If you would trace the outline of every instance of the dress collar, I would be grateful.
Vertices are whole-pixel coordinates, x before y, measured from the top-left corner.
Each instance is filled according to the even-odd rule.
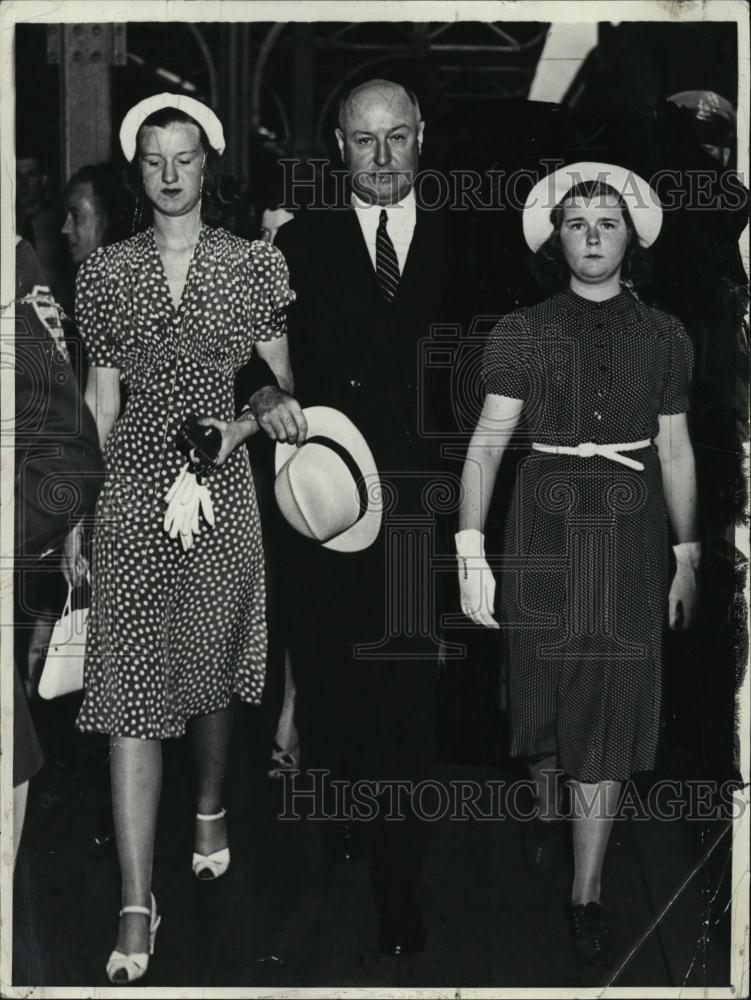
[[[569,288],[562,290],[556,297],[563,308],[568,312],[581,315],[588,314],[595,314],[601,311],[620,313],[630,311],[639,299],[627,287],[622,285],[620,291],[614,296],[602,301],[597,301],[586,298],[574,292]]]

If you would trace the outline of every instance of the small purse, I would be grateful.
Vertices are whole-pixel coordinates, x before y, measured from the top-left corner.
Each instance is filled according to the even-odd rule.
[[[39,697],[49,700],[83,689],[84,680],[84,660],[89,610],[89,606],[73,608],[73,588],[69,586],[68,597],[64,608],[54,627],[49,643],[48,650],[38,688]]]

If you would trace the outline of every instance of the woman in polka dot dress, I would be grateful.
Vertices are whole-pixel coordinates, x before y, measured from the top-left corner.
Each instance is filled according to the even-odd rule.
[[[676,568],[669,594],[669,625],[687,628],[694,613],[700,552],[695,521],[696,475],[686,416],[692,352],[687,333],[674,317],[647,307],[619,283],[624,262],[656,238],[662,218],[658,200],[642,178],[608,164],[577,164],[556,172],[533,188],[524,213],[525,235],[539,262],[557,265],[566,288],[540,304],[505,316],[489,336],[484,358],[485,404],[469,448],[463,474],[464,496],[456,539],[462,610],[481,626],[501,628],[510,686],[512,755],[526,758],[537,787],[537,816],[525,827],[525,857],[534,873],[549,868],[559,836],[557,775],[570,777],[574,865],[570,912],[577,951],[584,961],[603,966],[613,960],[600,904],[601,869],[622,780],[654,766],[659,724],[662,632],[668,579],[668,523],[675,537]],[[505,530],[504,548],[492,573],[485,558],[483,529],[499,466],[516,427],[532,451],[519,465]],[[501,619],[493,617],[496,579],[500,590]]]
[[[94,541],[93,586],[85,671],[85,696],[78,721],[80,729],[110,733],[113,804],[123,901],[116,947],[106,968],[112,982],[131,982],[144,974],[159,921],[151,888],[154,837],[161,778],[161,740],[189,731],[196,758],[196,824],[192,870],[198,878],[215,878],[227,871],[229,853],[222,801],[230,727],[229,703],[234,694],[257,705],[263,689],[266,647],[263,559],[259,519],[246,452],[239,444],[273,417],[279,428],[269,434],[293,441],[304,438],[304,418],[295,401],[275,389],[261,392],[266,410],[234,417],[234,375],[256,349],[288,388],[289,368],[283,310],[293,298],[283,256],[266,242],[249,242],[200,223],[203,169],[209,153],[224,150],[222,126],[211,110],[191,99],[160,94],[131,108],[119,134],[126,157],[137,162],[145,202],[153,211],[153,226],[130,239],[99,250],[84,263],[78,274],[76,311],[91,366],[86,398],[97,420],[108,475],[98,503]],[[205,501],[186,536],[172,537],[165,528],[168,492],[186,462],[176,446],[177,430],[190,413],[220,430],[222,442],[213,473],[205,479],[214,516]],[[128,386],[127,404],[120,417],[120,379]]]

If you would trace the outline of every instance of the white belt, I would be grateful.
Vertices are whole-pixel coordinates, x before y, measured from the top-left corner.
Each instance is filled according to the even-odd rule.
[[[583,443],[576,446],[555,446],[533,442],[532,448],[538,451],[555,454],[576,455],[583,458],[587,458],[598,455],[640,471],[644,471],[644,465],[640,462],[622,455],[621,452],[641,449],[651,446],[651,441],[648,439],[636,442],[612,444],[598,444],[591,442]]]

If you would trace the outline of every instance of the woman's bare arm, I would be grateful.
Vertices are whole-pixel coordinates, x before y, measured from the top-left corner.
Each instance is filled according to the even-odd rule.
[[[84,397],[87,404],[95,420],[99,436],[100,447],[104,449],[107,438],[119,415],[121,399],[120,388],[120,374],[119,369],[108,367],[93,367],[89,369]]]
[[[509,441],[517,425],[523,406],[522,400],[488,393],[485,399],[483,409],[469,445],[462,473],[462,499],[459,521],[459,530],[474,529],[483,532],[499,466]]]
[[[659,415],[659,431],[655,441],[660,460],[664,493],[671,525],[677,544],[697,540],[697,490],[694,454],[689,434],[687,414]]]

